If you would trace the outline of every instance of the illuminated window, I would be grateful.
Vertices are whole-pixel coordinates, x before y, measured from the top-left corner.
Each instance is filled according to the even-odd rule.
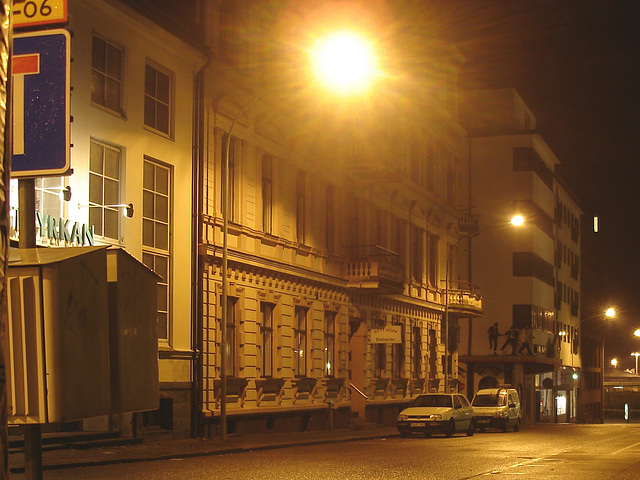
[[[303,377],[307,376],[307,367],[306,363],[307,353],[307,320],[308,308],[297,306],[295,307],[294,346],[293,356],[294,354],[293,364],[294,376],[299,377]]]
[[[147,127],[171,137],[172,119],[172,74],[169,72],[153,65],[147,63],[145,67],[145,85],[144,108],[144,123]]]
[[[237,376],[237,312],[238,298],[234,297],[227,297],[226,332],[226,347],[224,352],[225,358],[225,369],[228,376]]]
[[[262,377],[271,377],[273,374],[273,350],[274,318],[274,313],[275,305],[270,303],[262,302],[260,307],[260,311],[262,319],[260,329],[262,340],[261,348],[262,364]]]
[[[90,143],[89,188],[89,223],[95,227],[95,235],[104,237],[114,241],[119,241],[120,220],[122,216],[120,209],[114,206],[120,204],[120,196],[121,152],[119,148],[92,139]]]
[[[36,211],[43,216],[48,215],[54,218],[58,218],[63,217],[63,198],[62,191],[64,187],[64,181],[63,177],[44,177],[35,179],[35,191]]]
[[[92,68],[91,91],[91,101],[95,104],[99,105],[119,114],[124,115],[122,107],[123,56],[124,57],[122,48],[108,42],[98,36],[94,36],[92,43]]]
[[[373,354],[374,373],[374,377],[379,378],[383,377],[386,370],[386,344],[382,343],[375,343],[373,346],[374,349]],[[385,328],[385,321],[380,319],[374,319],[372,327],[375,328]]]
[[[392,366],[393,378],[404,378],[404,355],[405,351],[403,342],[404,340],[404,325],[399,323],[394,323],[394,326],[399,328],[401,333],[400,335],[401,341],[400,343],[393,343],[392,348],[392,360],[393,364]]]
[[[142,236],[143,250],[143,263],[156,272],[161,278],[157,283],[158,292],[157,309],[158,338],[162,341],[168,341],[170,337],[170,276],[171,272],[170,237],[170,211],[171,201],[170,197],[172,174],[171,168],[145,157],[143,167],[143,205],[142,212],[143,232]]]
[[[323,360],[324,364],[324,377],[333,377],[335,374],[336,338],[336,325],[335,325],[337,314],[336,312],[329,311],[325,311],[324,316],[324,351],[323,349],[324,356]]]
[[[411,353],[412,357],[412,373],[413,378],[422,378],[422,373],[421,362],[422,356],[421,329],[417,326],[412,327],[412,349]]]

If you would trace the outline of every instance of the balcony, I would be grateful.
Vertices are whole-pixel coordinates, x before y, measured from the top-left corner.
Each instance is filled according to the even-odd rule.
[[[482,315],[482,298],[476,287],[467,282],[449,282],[448,292],[448,308],[451,313],[463,316],[478,316]],[[445,289],[443,288],[441,293],[445,294]]]
[[[397,254],[378,246],[367,245],[350,247],[355,254],[345,262],[345,276],[348,288],[364,289],[373,292],[387,294],[402,293],[404,288],[404,272]]]

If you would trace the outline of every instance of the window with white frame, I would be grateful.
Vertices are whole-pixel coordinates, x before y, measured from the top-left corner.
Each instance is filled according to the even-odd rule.
[[[145,83],[144,106],[144,125],[169,137],[172,135],[172,92],[173,74],[167,70],[148,61],[145,67]]]
[[[91,99],[92,103],[106,108],[120,115],[124,115],[122,104],[123,70],[124,54],[122,48],[109,42],[98,36],[94,35],[92,41],[92,68],[91,91]]]
[[[158,294],[157,299],[157,314],[158,336],[160,341],[169,341],[171,324],[170,294],[171,254],[170,246],[171,224],[171,195],[172,173],[171,168],[146,156],[143,163],[143,205],[142,212],[143,232],[142,236],[143,250],[143,262],[161,277],[157,283]]]
[[[54,218],[58,218],[63,217],[63,201],[64,177],[43,177],[35,179],[35,192],[36,212],[43,216],[48,215]]]
[[[226,328],[225,349],[223,353],[225,356],[225,368],[227,376],[237,376],[237,370],[238,342],[237,333],[237,317],[238,297],[227,297],[227,305],[226,326],[223,328]]]
[[[120,241],[120,223],[122,216],[120,212],[120,196],[122,161],[122,152],[119,148],[91,138],[90,147],[89,178],[89,224],[94,226],[96,235],[114,241]]]

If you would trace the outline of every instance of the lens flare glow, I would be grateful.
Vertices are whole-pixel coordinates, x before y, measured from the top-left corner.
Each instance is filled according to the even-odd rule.
[[[378,69],[373,48],[364,38],[350,32],[337,32],[319,41],[311,53],[311,61],[317,77],[329,90],[349,94],[366,89],[378,73]]]

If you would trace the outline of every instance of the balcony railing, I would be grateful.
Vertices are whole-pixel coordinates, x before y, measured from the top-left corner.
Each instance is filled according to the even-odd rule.
[[[396,253],[374,245],[350,246],[355,255],[345,261],[345,276],[348,288],[359,288],[382,293],[402,293],[404,286],[404,272]]]
[[[454,281],[450,281],[447,289],[444,281],[442,284],[442,290],[443,298],[446,290],[448,295],[448,307],[449,311],[470,316],[478,316],[482,314],[482,298],[477,288],[468,282]]]

